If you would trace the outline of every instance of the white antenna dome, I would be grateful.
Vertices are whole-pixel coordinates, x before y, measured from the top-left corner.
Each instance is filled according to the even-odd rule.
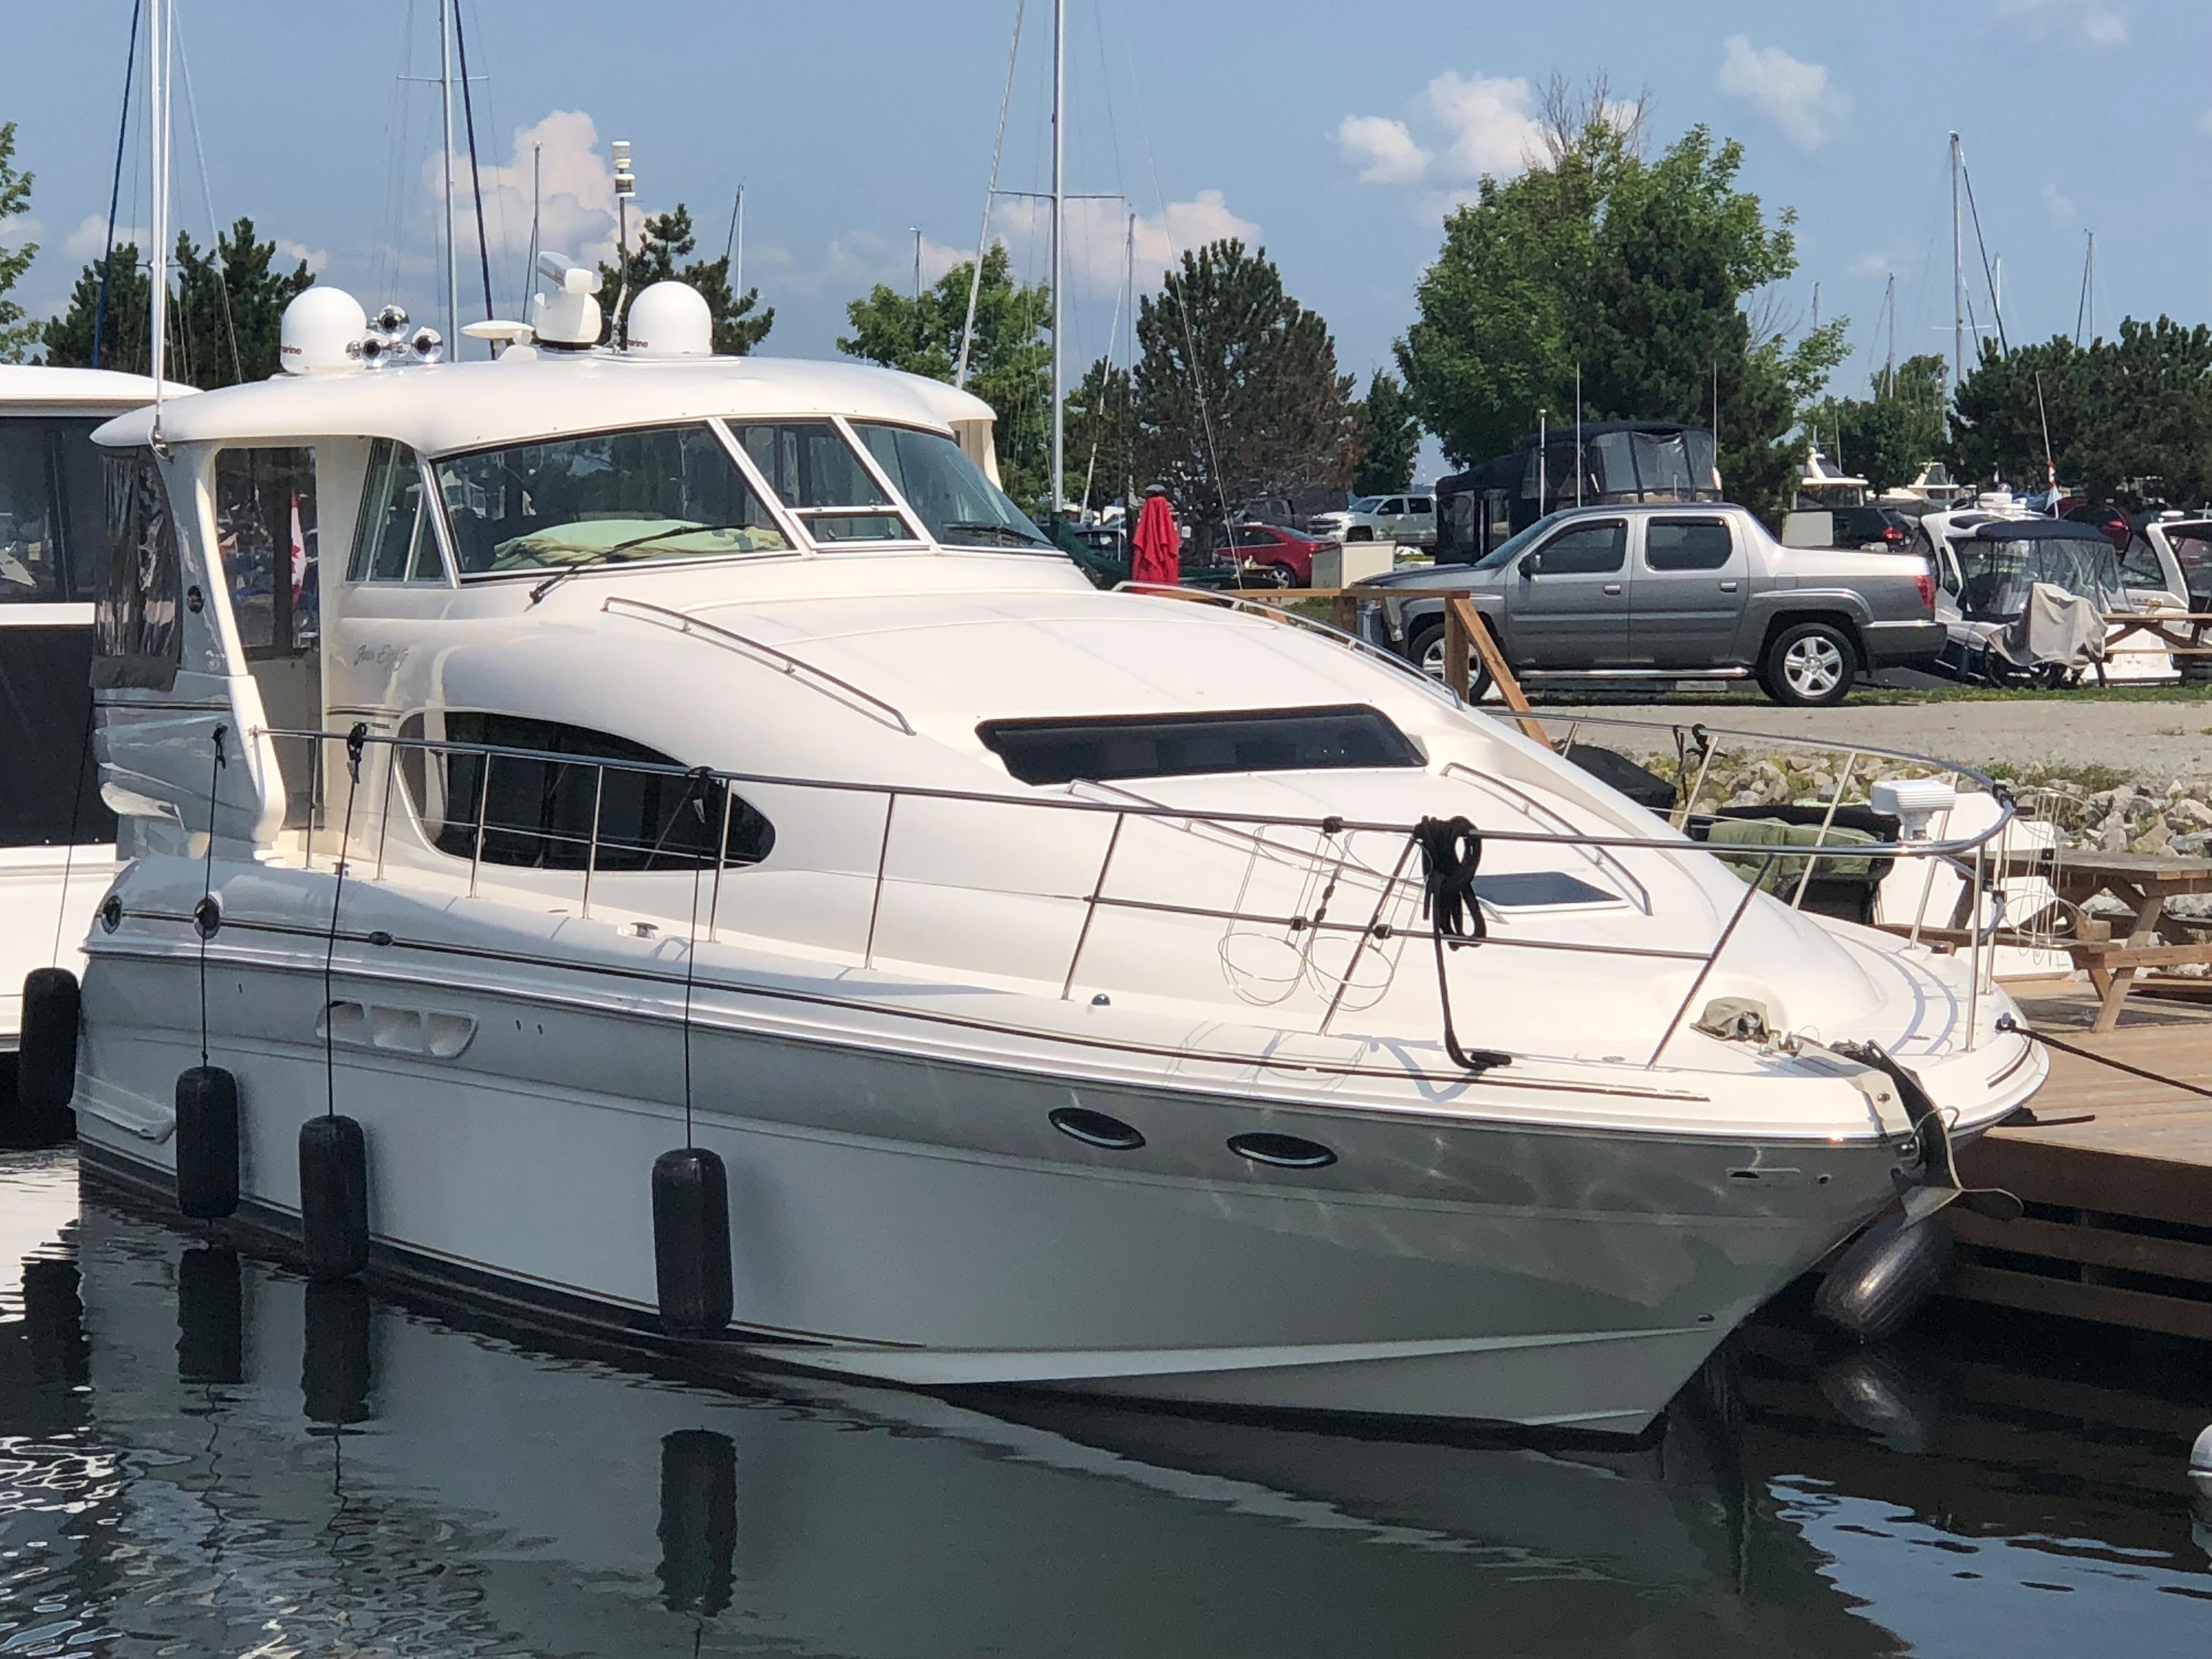
[[[628,313],[628,351],[632,355],[655,358],[711,355],[713,350],[713,317],[707,301],[694,287],[668,279],[647,286],[631,303]]]
[[[280,366],[286,374],[304,374],[343,371],[360,368],[358,349],[368,325],[365,310],[349,294],[334,287],[316,283],[301,291],[286,306],[280,325]]]

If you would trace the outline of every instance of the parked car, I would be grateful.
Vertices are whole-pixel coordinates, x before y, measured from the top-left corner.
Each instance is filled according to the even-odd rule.
[[[1913,529],[1912,520],[1897,510],[1876,504],[1822,508],[1803,508],[1787,514],[1783,523],[1782,545],[1793,547],[1865,548],[1874,550],[1904,551],[1909,546]]]
[[[1239,566],[1244,569],[1248,584],[1297,588],[1312,586],[1313,556],[1325,544],[1322,541],[1277,526],[1247,522],[1232,526],[1228,538]]]
[[[1474,562],[1401,570],[1359,585],[1376,598],[1360,606],[1363,631],[1434,675],[1443,675],[1444,591],[1464,591],[1516,675],[1530,680],[1678,681],[1755,678],[1774,702],[1801,707],[1838,703],[1862,674],[1887,667],[1930,664],[1943,649],[1946,631],[1936,617],[1936,583],[1926,559],[1854,550],[1784,549],[1745,507],[1715,504],[1632,505],[1563,510],[1540,520]],[[1487,686],[1477,659],[1470,683]]]
[[[1373,495],[1355,499],[1344,508],[1314,515],[1309,522],[1316,536],[1340,542],[1387,540],[1407,545],[1434,546],[1437,532],[1436,503],[1432,492],[1411,492],[1402,495]]]

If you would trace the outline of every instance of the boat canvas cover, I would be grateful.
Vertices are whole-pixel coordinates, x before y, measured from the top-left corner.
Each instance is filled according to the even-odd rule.
[[[1985,522],[1954,544],[1961,578],[1955,613],[1945,617],[1951,639],[1968,647],[1991,651],[2018,668],[2081,667],[2105,655],[2106,612],[2131,609],[2115,552],[2104,535],[2087,525],[2038,518]]]

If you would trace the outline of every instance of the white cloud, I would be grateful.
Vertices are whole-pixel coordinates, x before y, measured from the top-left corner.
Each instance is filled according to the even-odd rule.
[[[1418,143],[1403,121],[1380,116],[1346,116],[1338,127],[1335,141],[1346,160],[1359,169],[1359,179],[1364,183],[1396,184],[1419,179],[1431,159],[1431,153]]]
[[[1431,81],[1425,94],[1430,110],[1451,134],[1444,155],[1449,170],[1467,181],[1484,176],[1505,177],[1527,170],[1540,155],[1543,128],[1535,115],[1535,91],[1526,77],[1465,77],[1449,70]]]
[[[2065,226],[2075,217],[2076,209],[2074,201],[2060,191],[2055,184],[2045,184],[2040,193],[2042,202],[2051,225],[2055,228]]]
[[[617,222],[611,161],[602,153],[594,120],[581,111],[554,111],[532,126],[516,129],[509,161],[480,168],[484,222],[495,270],[513,267],[526,255],[532,220],[533,158],[538,167],[540,249],[557,252],[582,264],[614,261]],[[433,152],[424,166],[422,212],[434,223],[444,217],[443,167],[441,156]],[[458,198],[454,232],[464,266],[477,258],[474,214],[459,209]],[[629,206],[631,246],[650,208],[634,199]],[[454,157],[457,191],[467,188],[467,159],[464,153]]]
[[[2212,134],[2212,109],[2208,109],[2198,119],[2197,125],[2200,131],[2208,134]]]
[[[1849,266],[1849,275],[1858,277],[1871,277],[1885,276],[1895,269],[1895,258],[1888,250],[1883,249],[1862,254]]]
[[[1747,35],[1737,33],[1726,40],[1717,80],[1722,91],[1747,103],[1773,123],[1797,147],[1810,151],[1836,137],[1852,105],[1850,97],[1830,85],[1826,67],[1798,60],[1778,46],[1756,47]]]
[[[1161,212],[1137,218],[1133,254],[1139,285],[1149,289],[1163,271],[1179,264],[1182,253],[1227,237],[1256,244],[1261,228],[1230,210],[1221,190],[1204,190],[1190,200],[1168,203]],[[1117,201],[1088,200],[1066,204],[1068,289],[1103,295],[1117,292],[1123,281],[1127,246],[1125,211]],[[994,215],[994,230],[1008,245],[1018,273],[1028,266],[1043,271],[1049,210],[1047,204],[1025,198],[1004,201]]]
[[[304,262],[312,274],[319,276],[328,264],[330,257],[326,250],[311,249],[300,243],[282,238],[273,239],[277,261],[288,264]]]
[[[87,215],[63,241],[63,251],[78,260],[89,261],[100,257],[109,245],[107,219],[102,215]],[[133,244],[144,254],[150,246],[151,234],[147,227],[117,224],[114,232],[114,245]]]
[[[1999,9],[2000,18],[2024,27],[2036,39],[2046,39],[2055,33],[2069,33],[2094,50],[2108,51],[2124,46],[2130,38],[2130,21],[2124,11],[2107,0],[2003,0]]]

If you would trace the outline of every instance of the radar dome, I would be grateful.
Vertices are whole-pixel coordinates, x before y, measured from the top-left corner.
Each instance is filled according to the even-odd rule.
[[[627,313],[628,349],[631,354],[655,358],[713,354],[713,317],[707,301],[692,286],[671,279],[653,283],[644,289],[631,303]]]
[[[302,374],[342,371],[360,368],[357,348],[368,326],[363,307],[349,294],[334,287],[317,283],[301,291],[286,306],[280,325],[280,366],[286,374]]]

